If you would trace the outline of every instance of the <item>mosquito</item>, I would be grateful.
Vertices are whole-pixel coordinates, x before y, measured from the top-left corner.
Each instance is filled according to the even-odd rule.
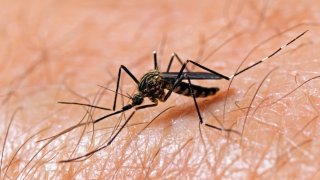
[[[154,69],[143,75],[139,81],[136,77],[125,65],[121,65],[118,71],[117,83],[114,98],[113,107],[112,109],[114,112],[94,120],[92,123],[97,123],[111,116],[125,112],[133,108],[134,110],[125,122],[121,126],[117,132],[113,135],[106,145],[100,147],[82,156],[67,160],[61,161],[59,162],[69,162],[87,157],[98,151],[107,147],[112,143],[127,124],[137,110],[154,107],[158,105],[158,102],[166,102],[173,92],[185,96],[191,96],[193,99],[195,107],[200,123],[212,128],[222,131],[232,131],[234,130],[221,128],[205,123],[203,121],[197,101],[197,98],[203,98],[214,95],[219,91],[219,87],[204,87],[192,84],[191,80],[229,80],[242,73],[254,67],[279,53],[282,50],[305,34],[309,30],[307,30],[302,33],[264,58],[241,70],[230,76],[229,77],[206,67],[194,61],[190,60],[183,62],[177,54],[173,53],[170,59],[169,63],[165,72],[160,71],[157,62],[157,52],[153,51]],[[132,96],[130,96],[130,103],[124,106],[119,110],[115,111],[116,109],[117,97],[119,93],[119,87],[122,71],[123,71],[136,83],[138,91]],[[179,72],[172,72],[170,71],[172,63],[176,58],[182,66]],[[190,64],[195,65],[206,72],[190,72],[187,66]],[[66,102],[61,102],[59,103],[70,104],[83,105],[91,107],[97,107],[92,105]],[[142,105],[142,104],[147,97],[152,103],[150,104]],[[102,108],[109,111],[111,109]]]

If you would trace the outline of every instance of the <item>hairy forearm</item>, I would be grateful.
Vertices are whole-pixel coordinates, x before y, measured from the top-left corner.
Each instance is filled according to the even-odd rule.
[[[58,177],[67,178],[76,176],[90,178],[117,177],[151,178],[158,177],[208,177],[247,178],[251,177],[266,178],[273,176],[308,178],[318,175],[318,144],[317,136],[319,109],[319,79],[306,80],[317,76],[319,67],[317,49],[318,45],[317,34],[319,29],[313,14],[318,5],[314,4],[313,8],[308,4],[299,2],[301,9],[294,12],[294,2],[286,3],[286,12],[283,6],[270,1],[260,4],[255,1],[233,2],[222,4],[218,2],[193,2],[129,3],[121,4],[106,1],[98,4],[89,1],[85,3],[53,3],[43,2],[38,6],[27,4],[16,5],[3,3],[7,19],[1,19],[3,42],[1,57],[1,87],[2,100],[1,141],[3,145],[8,130],[2,161],[1,178],[6,172],[6,177]],[[156,107],[137,111],[128,124],[111,145],[91,156],[85,161],[66,163],[56,163],[59,161],[81,156],[105,144],[116,129],[120,115],[110,117],[94,125],[77,127],[53,140],[38,142],[37,141],[57,134],[79,123],[93,120],[111,112],[78,106],[58,104],[58,100],[91,104],[112,109],[114,93],[96,85],[101,85],[115,90],[118,69],[122,63],[138,78],[153,68],[152,52],[155,48],[159,54],[161,70],[165,70],[172,52],[176,52],[184,60],[191,59],[228,76],[232,75],[243,60],[247,59],[241,69],[271,53],[306,29],[311,31],[283,52],[264,63],[234,78],[230,87],[228,81],[194,81],[204,86],[219,86],[220,92],[215,96],[198,100],[200,110],[205,122],[218,127],[231,128],[241,134],[219,131],[199,124],[199,120],[192,98],[173,94],[166,103],[161,103]],[[122,91],[124,95],[133,93],[136,84],[125,74],[122,83]],[[129,101],[125,98],[122,102],[120,94],[117,110]],[[180,66],[177,62],[171,70],[178,71]],[[120,124],[130,115],[128,111]],[[8,129],[9,120],[13,120],[10,129]]]

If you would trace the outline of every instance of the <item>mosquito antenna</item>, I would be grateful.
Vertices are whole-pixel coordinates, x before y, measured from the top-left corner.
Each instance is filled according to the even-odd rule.
[[[307,30],[305,31],[286,44],[282,46],[278,49],[268,56],[253,64],[241,70],[233,75],[232,74],[229,78],[231,79],[236,76],[248,70],[261,63],[277,54],[283,49],[295,41],[302,36],[307,32],[310,30]]]
[[[114,90],[113,90],[104,86],[98,85],[100,87],[109,91],[114,92],[116,91]],[[119,92],[117,94],[121,95],[122,96],[126,97],[130,99],[132,99],[132,97],[128,95],[123,94]]]
[[[111,111],[111,109],[98,106],[88,104],[75,102],[69,102],[59,101],[58,103],[62,104],[66,104],[77,105],[90,107],[104,110]]]

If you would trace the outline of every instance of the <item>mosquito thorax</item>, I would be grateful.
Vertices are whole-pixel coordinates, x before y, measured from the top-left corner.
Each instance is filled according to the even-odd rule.
[[[155,101],[157,99],[161,99],[164,95],[165,94],[164,89],[164,85],[165,83],[161,74],[158,70],[154,70],[147,73],[141,78],[140,83],[138,87],[138,89],[142,94],[144,97],[148,97],[151,101]]]

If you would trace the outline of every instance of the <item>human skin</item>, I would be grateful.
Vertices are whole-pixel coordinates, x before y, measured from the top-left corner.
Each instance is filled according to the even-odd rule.
[[[264,1],[201,1],[122,2],[110,1],[62,1],[1,1],[0,31],[1,39],[0,64],[1,76],[1,98],[0,143],[3,150],[0,178],[11,179],[21,178],[38,179],[50,178],[63,179],[78,178],[95,179],[118,178],[151,179],[161,178],[246,179],[280,179],[319,179],[320,146],[319,133],[320,79],[307,80],[319,76],[320,63],[318,51],[319,45],[319,16],[320,4],[316,1]],[[234,73],[243,60],[247,59],[241,69],[270,54],[306,30],[310,31],[274,57],[234,78],[230,87],[228,81],[193,81],[206,87],[217,86],[221,89],[217,95],[197,100],[204,121],[218,127],[231,128],[241,134],[217,130],[200,125],[192,98],[174,94],[165,102],[156,107],[136,111],[129,124],[110,145],[83,161],[64,163],[58,161],[78,157],[96,149],[108,140],[120,116],[114,116],[94,125],[79,127],[50,141],[37,141],[55,135],[80,122],[83,117],[86,122],[112,112],[72,105],[58,104],[58,101],[86,103],[112,109],[114,93],[96,85],[115,89],[118,69],[122,63],[138,78],[153,68],[153,50],[157,50],[161,69],[165,70],[172,52],[176,52],[183,60],[192,59],[211,69],[229,76]],[[123,72],[122,94],[132,94],[136,87],[134,82]],[[180,65],[176,61],[172,69],[178,72]],[[148,122],[162,112],[164,112],[147,127]],[[117,109],[123,107],[119,95]],[[126,113],[126,119],[130,115],[131,111]],[[124,105],[129,102],[124,98]]]

